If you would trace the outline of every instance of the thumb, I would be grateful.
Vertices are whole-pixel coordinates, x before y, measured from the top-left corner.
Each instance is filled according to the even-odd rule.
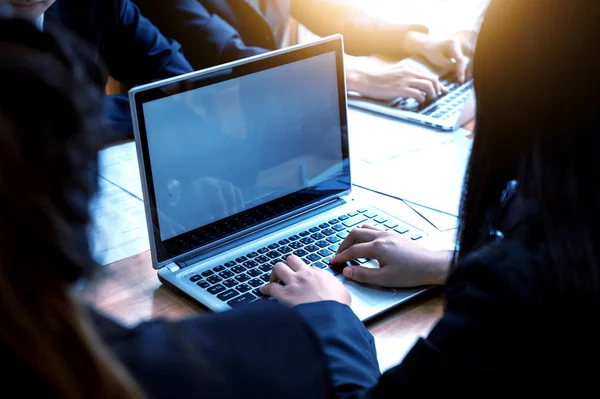
[[[343,269],[343,273],[345,277],[352,280],[357,282],[362,283],[373,285],[381,285],[384,280],[384,269],[378,268],[375,269],[358,266],[349,266]]]

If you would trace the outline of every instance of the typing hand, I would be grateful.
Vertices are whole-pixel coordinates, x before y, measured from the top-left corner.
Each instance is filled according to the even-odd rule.
[[[370,258],[378,261],[380,268],[368,268],[360,266],[349,266],[344,269],[344,276],[357,282],[380,286],[393,287],[410,287],[434,284],[444,284],[448,272],[451,259],[451,251],[435,251],[429,250],[409,239],[397,234],[383,231],[370,225],[363,225],[363,227],[352,230],[340,246],[335,257],[330,259],[331,264],[342,264],[353,259],[362,258]]]
[[[348,89],[356,91],[365,96],[376,99],[388,101],[400,98],[412,98],[421,103],[432,100],[447,92],[447,89],[442,85],[437,77],[424,69],[401,62],[395,64],[382,66],[373,64],[365,64],[348,67],[347,73],[348,81]]]
[[[331,300],[339,302],[343,304],[350,305],[351,301],[351,296],[344,286],[330,273],[315,267],[310,267],[295,255],[291,255],[286,259],[286,263],[280,262],[275,264],[271,276],[270,283],[265,285],[261,286],[260,291],[265,295],[272,296],[284,303],[294,306],[299,304]],[[284,283],[285,285],[278,284],[280,281]]]
[[[470,35],[465,32],[461,32],[451,39],[439,40],[430,39],[425,42],[421,51],[422,55],[433,65],[448,71],[455,71],[457,78],[460,83],[464,83],[467,76],[467,69],[469,64],[468,59],[472,58],[473,54],[475,39],[475,34]]]

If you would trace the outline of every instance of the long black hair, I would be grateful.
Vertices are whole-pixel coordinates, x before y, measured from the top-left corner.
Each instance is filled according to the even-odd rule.
[[[0,332],[0,354],[5,372],[2,390],[9,395],[27,396],[38,391],[50,396],[71,398],[92,397],[135,397],[141,395],[139,389],[125,370],[104,347],[96,335],[72,290],[74,282],[96,269],[86,236],[90,223],[89,204],[96,191],[97,152],[102,134],[100,114],[102,108],[103,88],[91,82],[87,72],[94,69],[85,47],[74,38],[47,23],[42,33],[29,21],[1,18],[0,23],[0,177],[0,314],[3,323]]]
[[[489,223],[497,212],[503,191],[509,181],[515,179],[519,182],[518,196],[528,205],[528,219],[549,251],[557,278],[566,286],[574,284],[597,290],[599,269],[598,254],[600,211],[600,158],[598,154],[600,147],[600,80],[600,2],[581,0],[551,0],[539,1],[517,0],[495,0],[489,5],[479,32],[474,61],[474,81],[477,100],[476,124],[473,147],[464,184],[460,216],[458,260],[485,244],[489,233]]]

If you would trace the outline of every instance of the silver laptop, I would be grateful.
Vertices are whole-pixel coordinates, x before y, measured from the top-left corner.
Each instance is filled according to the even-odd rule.
[[[403,222],[401,215],[386,214],[377,208],[377,204],[365,204],[353,198],[348,145],[347,111],[342,36],[332,36],[314,43],[288,48],[135,88],[129,92],[144,196],[153,265],[163,284],[217,312],[272,299],[261,296],[258,288],[268,281],[273,265],[294,253],[308,264],[327,270],[343,282],[353,296],[352,309],[362,320],[366,320],[424,291],[427,287],[402,290],[368,287],[344,280],[341,267],[331,267],[327,261],[352,229],[366,222],[417,240],[426,234]],[[352,264],[377,268],[375,261],[357,258]]]
[[[365,97],[353,92],[349,93],[348,102],[350,106],[384,115],[406,121],[424,125],[437,130],[446,131],[454,131],[475,117],[475,98],[473,90],[473,82],[470,77],[462,84],[458,82],[453,72],[440,73],[440,71],[434,70],[423,61],[416,58],[409,58],[401,61],[426,70],[432,74],[439,77],[440,82],[449,89],[447,93],[431,101],[420,103],[411,98],[399,98],[389,101],[383,101]]]

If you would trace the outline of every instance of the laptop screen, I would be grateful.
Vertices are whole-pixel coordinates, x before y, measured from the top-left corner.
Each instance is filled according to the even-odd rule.
[[[335,41],[264,57],[256,60],[189,77],[182,81],[138,93],[136,97],[141,142],[144,153],[146,181],[152,213],[154,237],[159,261],[164,261],[202,246],[233,237],[237,234],[350,189],[345,93],[340,45],[336,49]]]

